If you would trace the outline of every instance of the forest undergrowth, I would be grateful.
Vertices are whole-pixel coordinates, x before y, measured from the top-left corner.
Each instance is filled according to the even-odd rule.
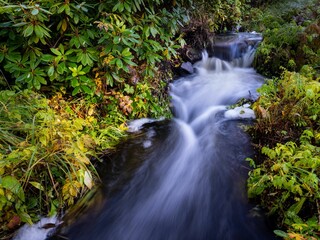
[[[267,77],[266,82],[259,90],[260,97],[253,105],[257,118],[256,124],[250,130],[257,153],[254,159],[248,159],[254,169],[249,173],[248,186],[248,195],[265,210],[274,223],[275,234],[286,239],[320,239],[320,194],[319,189],[320,165],[320,68],[320,9],[317,1],[276,1],[261,8],[251,8],[252,19],[247,23],[253,30],[261,32],[264,38],[258,49],[254,64],[258,72]]]

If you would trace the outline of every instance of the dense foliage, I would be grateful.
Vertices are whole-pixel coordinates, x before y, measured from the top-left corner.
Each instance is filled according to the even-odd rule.
[[[176,49],[181,48],[184,43],[177,31],[188,19],[185,9],[176,4],[170,6],[161,1],[96,1],[78,3],[69,1],[44,0],[36,2],[28,1],[18,3],[13,1],[0,1],[0,60],[1,64],[0,121],[0,235],[2,236],[19,226],[21,222],[33,222],[41,215],[54,214],[61,209],[71,205],[100,181],[92,159],[98,159],[101,152],[113,147],[124,134],[126,121],[131,118],[169,116],[167,96],[164,90],[167,75],[160,76],[157,70],[161,62],[176,58]]]
[[[252,8],[248,16],[248,22],[243,25],[251,30],[263,33],[264,40],[258,50],[254,65],[257,70],[266,77],[280,76],[283,67],[292,71],[299,71],[302,66],[308,64],[314,67],[318,67],[320,63],[320,43],[319,39],[320,29],[318,2],[313,0],[300,0],[298,1],[282,1],[273,5],[261,8]]]
[[[20,4],[8,3],[2,4],[1,27],[1,53],[0,61],[2,62],[4,75],[10,85],[14,84],[21,88],[25,87],[38,90],[45,85],[54,88],[62,87],[72,90],[72,96],[80,93],[91,95],[100,91],[106,91],[107,86],[122,85],[125,79],[131,79],[132,83],[138,83],[141,76],[153,77],[155,69],[157,63],[164,59],[168,59],[176,53],[175,49],[179,47],[174,40],[180,37],[175,35],[178,29],[177,21],[185,21],[187,16],[177,8],[168,10],[161,5],[162,1],[150,2],[142,1],[106,1],[102,4],[98,1],[89,3],[80,3],[65,1],[42,1],[38,3],[28,1]],[[103,82],[91,81],[96,75],[105,77]],[[162,10],[154,11],[157,6]]]
[[[259,72],[271,79],[259,90],[261,95],[254,107],[258,117],[256,125],[250,130],[259,153],[256,159],[249,160],[255,168],[250,174],[248,182],[249,196],[258,200],[276,220],[279,235],[288,239],[319,238],[319,147],[320,141],[319,116],[320,88],[319,84],[320,40],[319,6],[316,0],[281,1],[277,0],[229,0],[225,1],[181,0],[172,1],[156,0],[116,0],[80,2],[61,0],[22,1],[0,0],[0,233],[1,238],[24,222],[30,223],[37,220],[40,215],[51,215],[72,205],[82,197],[100,181],[95,167],[103,151],[111,149],[124,135],[127,121],[133,118],[170,116],[166,86],[171,76],[169,69],[163,70],[163,66],[178,66],[181,60],[180,54],[192,47],[202,49],[212,44],[212,33],[241,29],[262,32],[264,39],[258,50],[255,65]]]
[[[250,172],[248,182],[248,197],[253,198],[261,204],[275,221],[276,234],[286,239],[319,239],[320,233],[319,177],[320,151],[320,80],[319,76],[320,50],[319,40],[320,36],[319,7],[317,1],[287,1],[267,6],[262,9],[255,9],[256,29],[264,32],[264,39],[258,50],[256,58],[256,65],[260,72],[271,78],[259,89],[260,97],[253,107],[257,115],[257,124],[250,130],[258,153],[255,159],[249,159],[254,169]]]
[[[267,85],[260,89],[262,95],[254,105],[260,116],[255,127],[255,134],[265,160],[253,170],[250,174],[248,182],[249,197],[259,196],[261,204],[267,208],[270,214],[277,218],[278,227],[289,230],[289,236],[296,234],[317,238],[320,230],[318,223],[320,194],[319,190],[320,148],[320,122],[319,118],[320,106],[320,86],[319,79],[314,78],[314,71],[308,67],[304,67],[303,73],[285,72],[280,79],[270,81]]]
[[[190,11],[191,19],[190,23],[182,28],[186,42],[187,42],[187,47],[192,47],[192,49],[202,50],[206,48],[211,48],[214,41],[214,33],[224,33],[228,31],[234,31],[238,29],[241,25],[243,20],[246,15],[245,13],[250,9],[250,0],[229,0],[225,1],[219,0],[210,1],[198,0],[193,0],[191,5],[188,5]]]
[[[72,205],[76,199],[82,196],[87,190],[92,188],[99,178],[90,159],[95,156],[96,149],[110,149],[123,134],[116,127],[106,126],[105,121],[97,116],[94,106],[88,106],[83,99],[77,99],[82,103],[66,102],[59,94],[49,100],[38,94],[26,90],[22,92],[4,91],[0,92],[0,120],[1,124],[0,135],[0,171],[1,175],[0,184],[0,207],[1,211],[0,220],[8,224],[2,226],[2,230],[15,228],[21,221],[31,223],[38,218],[40,214],[55,215],[60,207]]]
[[[208,36],[211,30],[222,31],[241,22],[241,15],[247,5],[245,0],[212,1],[192,0],[169,1],[159,0],[116,0],[80,2],[60,0],[22,1],[0,0],[0,226],[0,237],[4,236],[24,222],[30,223],[37,220],[40,215],[52,215],[70,206],[80,198],[99,181],[94,159],[98,161],[102,152],[111,148],[123,137],[127,120],[144,117],[170,117],[166,85],[171,76],[169,69],[163,70],[163,66],[176,66],[181,61],[177,51],[185,46],[185,38],[194,47],[200,43],[189,39],[197,34],[199,29]]]

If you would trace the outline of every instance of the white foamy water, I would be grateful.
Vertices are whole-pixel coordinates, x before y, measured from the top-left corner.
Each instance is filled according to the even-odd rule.
[[[139,119],[133,120],[128,123],[128,132],[136,132],[142,129],[144,124],[149,123],[155,122],[156,121],[160,121],[164,119],[162,118],[158,119],[146,118],[143,118]]]
[[[45,240],[49,232],[53,230],[53,225],[58,225],[59,223],[57,217],[49,217],[47,218],[43,218],[38,222],[32,225],[26,224],[20,228],[13,240]],[[50,224],[50,226],[47,225]]]
[[[226,118],[231,119],[255,119],[255,114],[253,110],[251,109],[249,104],[245,104],[245,105],[238,107],[233,108],[235,109],[231,109],[225,112],[224,115]]]

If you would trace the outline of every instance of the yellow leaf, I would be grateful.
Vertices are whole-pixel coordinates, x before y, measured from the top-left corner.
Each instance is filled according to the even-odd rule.
[[[61,28],[63,32],[65,32],[67,28],[68,24],[67,26],[67,22],[65,18],[64,20],[63,18]]]
[[[128,130],[128,127],[126,123],[122,123],[119,127],[119,128],[121,131],[125,131]]]
[[[90,108],[88,111],[88,115],[90,116],[94,114],[94,108]]]
[[[77,195],[77,191],[76,187],[71,186],[73,187],[71,187],[70,185],[69,192],[70,196],[76,197]]]
[[[83,119],[78,118],[74,120],[73,125],[74,126],[76,130],[82,130],[84,125],[85,125],[85,123]]]
[[[45,135],[41,135],[39,139],[39,140],[44,147],[47,146],[48,141],[47,143],[47,137]]]
[[[90,148],[94,147],[95,143],[94,140],[90,137],[91,136],[87,134],[82,136],[82,140],[84,144],[85,147]]]
[[[166,57],[168,57],[168,52],[169,54],[168,49],[167,49],[163,51],[163,55]]]
[[[96,123],[96,119],[92,116],[89,116],[85,119],[90,123]]]
[[[79,155],[81,154],[76,154],[77,159],[83,163],[85,164],[89,164],[90,162],[89,158],[88,158],[85,156]]]
[[[65,148],[64,151],[67,155],[74,153],[74,149],[71,147],[67,148]]]
[[[68,182],[63,186],[62,191],[62,193],[64,197],[68,195],[68,192],[70,187],[70,183]]]
[[[83,143],[82,139],[78,139],[76,143],[76,145],[79,149],[81,152],[86,152],[87,150],[84,145],[84,141]]]
[[[305,239],[301,234],[295,233],[290,233],[288,234],[290,239],[301,240],[305,240]]]
[[[32,181],[34,182],[30,182],[30,184],[34,186],[36,188],[42,191],[44,191],[44,187],[38,182]]]

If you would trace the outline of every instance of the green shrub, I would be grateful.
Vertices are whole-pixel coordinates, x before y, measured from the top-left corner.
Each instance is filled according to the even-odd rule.
[[[130,68],[145,64],[142,76],[152,76],[157,69],[156,64],[165,59],[169,59],[176,55],[176,51],[183,43],[182,39],[176,35],[180,23],[187,21],[187,16],[183,8],[175,7],[167,9],[162,5],[164,1],[115,1],[83,3],[50,0],[37,3],[28,1],[17,4],[9,1],[0,3],[1,36],[0,49],[0,61],[3,67],[3,71],[8,83],[23,88],[49,91],[42,86],[48,85],[52,89],[58,89],[62,86],[74,95],[80,93],[91,96],[95,94],[95,87],[93,70],[97,68],[105,71],[105,84],[112,87],[116,84],[126,82],[130,79]]]
[[[257,51],[254,63],[254,67],[263,75],[270,78],[274,76],[279,77],[284,69],[292,71],[299,71],[303,65],[310,65],[317,69],[320,60],[319,55],[319,12],[318,2],[313,0],[307,1],[283,1],[271,4],[259,9],[254,8],[250,10],[245,20],[244,27],[250,31],[254,30],[262,33],[264,38]]]
[[[0,236],[3,237],[9,230],[13,230],[19,226],[20,222],[32,223],[42,215],[53,215],[71,205],[99,182],[99,177],[91,160],[93,157],[98,158],[103,149],[111,149],[124,134],[116,126],[112,127],[99,117],[94,106],[86,104],[84,100],[71,101],[67,102],[59,94],[49,100],[34,92],[26,91],[16,93],[12,91],[0,91],[0,98],[0,223],[1,227]]]
[[[248,193],[250,198],[258,198],[261,203],[267,210],[269,214],[275,216],[277,220],[277,227],[287,232],[275,231],[278,235],[290,239],[295,236],[307,239],[316,239],[320,230],[318,223],[320,194],[319,190],[320,138],[320,81],[312,67],[304,66],[299,73],[285,71],[280,79],[271,80],[259,90],[261,96],[254,105],[258,118],[257,123],[253,129],[256,146],[259,146],[261,152],[260,159],[256,159],[255,168],[249,173],[248,186]]]

